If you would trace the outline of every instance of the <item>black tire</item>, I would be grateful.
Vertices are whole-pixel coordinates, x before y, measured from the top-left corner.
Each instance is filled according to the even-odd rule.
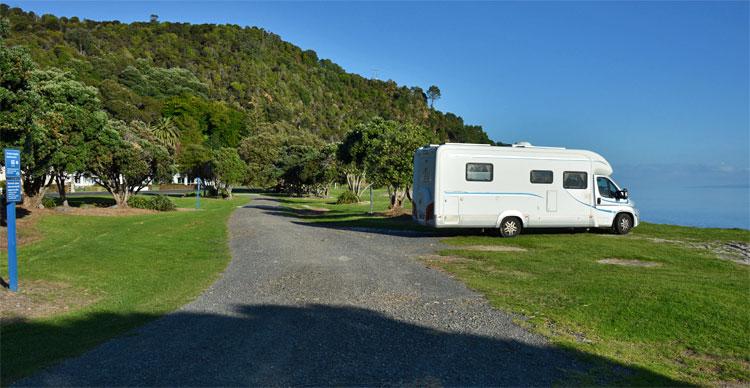
[[[499,230],[502,237],[514,237],[520,234],[522,227],[522,223],[520,219],[516,217],[506,217],[501,221]]]
[[[623,213],[619,213],[615,218],[613,224],[613,229],[614,233],[622,235],[629,233],[633,226],[633,218],[629,214]]]

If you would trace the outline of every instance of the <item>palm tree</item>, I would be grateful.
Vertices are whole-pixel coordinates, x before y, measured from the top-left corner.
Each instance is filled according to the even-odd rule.
[[[171,117],[163,117],[157,124],[150,127],[151,132],[154,137],[158,141],[164,145],[172,149],[176,148],[179,138],[179,131],[175,124],[172,121]]]

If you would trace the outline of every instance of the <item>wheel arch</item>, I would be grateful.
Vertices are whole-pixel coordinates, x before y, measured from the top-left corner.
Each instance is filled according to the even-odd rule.
[[[638,221],[634,213],[630,211],[626,210],[619,210],[615,215],[612,220],[612,225],[610,226],[614,227],[616,225],[614,225],[618,217],[622,214],[628,215],[630,217],[632,225],[631,228],[637,227]]]
[[[527,217],[524,216],[523,213],[517,210],[506,210],[501,213],[497,218],[495,228],[499,228],[503,219],[507,217],[516,217],[521,220],[522,227],[527,228]]]

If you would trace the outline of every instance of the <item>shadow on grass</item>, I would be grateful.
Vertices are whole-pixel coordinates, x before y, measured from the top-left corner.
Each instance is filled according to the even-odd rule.
[[[22,385],[125,386],[254,386],[409,385],[484,386],[533,386],[572,383],[605,384],[624,382],[631,384],[666,385],[672,386],[685,384],[641,368],[629,366],[580,352],[515,340],[436,330],[397,320],[368,309],[323,305],[290,306],[274,305],[236,305],[233,311],[221,315],[204,313],[178,312],[108,342],[87,353],[18,383]],[[63,357],[78,353],[104,339],[155,318],[147,314],[92,313],[83,318],[50,324],[37,322],[20,323],[3,327],[3,385]]]
[[[1,207],[0,212],[0,226],[7,227],[7,204],[3,202],[0,202]],[[32,212],[22,207],[21,208],[17,203],[16,208],[16,219],[21,219],[25,217],[30,216]]]
[[[68,197],[68,202],[69,206],[74,207],[88,206],[103,207],[110,207],[115,205],[116,203],[113,198],[106,193],[101,194],[103,195],[96,195],[76,196]],[[55,198],[56,202],[59,202],[59,198]]]
[[[313,227],[358,231],[369,233],[408,237],[441,237],[464,236],[500,236],[496,228],[435,228],[422,226],[413,221],[411,215],[389,216],[377,215],[371,215],[365,212],[331,210],[327,211],[317,211],[313,209],[300,209],[283,206],[252,204],[244,207],[263,210],[267,214],[282,217],[294,218],[301,220],[293,223]],[[536,235],[543,234],[555,235],[588,233],[599,234],[613,234],[609,229],[567,228],[536,228],[523,230],[522,234]],[[289,203],[282,200],[263,198],[263,200],[276,202],[284,204]]]

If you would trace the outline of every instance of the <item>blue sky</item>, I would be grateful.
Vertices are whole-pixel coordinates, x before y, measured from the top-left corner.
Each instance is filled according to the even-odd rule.
[[[617,167],[636,171],[647,166],[679,166],[684,171],[703,167],[727,178],[727,183],[742,181],[747,185],[750,147],[749,2],[482,2],[478,3],[430,2],[389,3],[347,2],[312,3],[308,2],[12,2],[8,4],[36,12],[101,20],[144,21],[154,12],[163,21],[227,23],[262,27],[305,49],[315,49],[321,58],[329,58],[351,72],[423,87],[437,83],[444,96],[435,106],[461,115],[469,123],[482,125],[492,138],[508,142],[526,140],[534,144],[593,149],[603,154]]]

